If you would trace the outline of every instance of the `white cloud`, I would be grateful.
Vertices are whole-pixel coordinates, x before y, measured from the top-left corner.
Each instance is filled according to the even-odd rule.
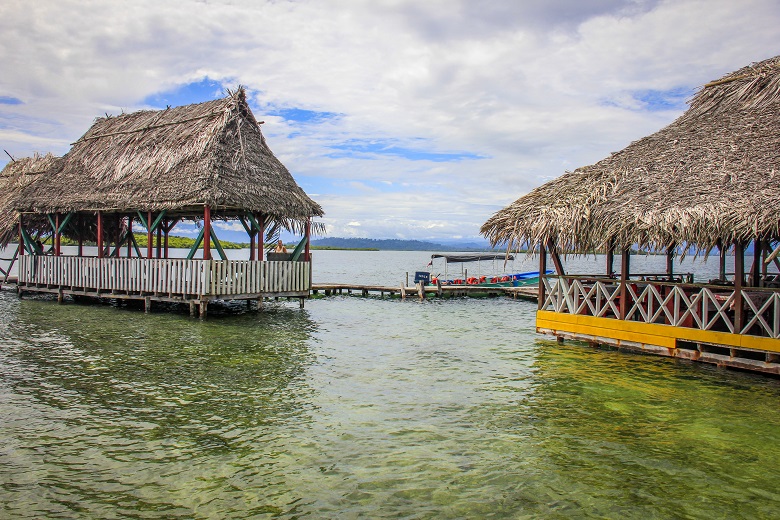
[[[551,1],[531,0],[520,2],[383,0],[378,2],[297,1],[261,3],[249,0],[202,2],[180,0],[123,2],[42,0],[37,2],[7,1],[0,17],[0,56],[5,72],[0,78],[0,95],[20,99],[22,104],[0,104],[0,146],[19,157],[37,151],[64,153],[98,115],[138,109],[146,97],[205,77],[249,87],[271,148],[296,176],[307,179],[325,210],[330,235],[358,233],[362,236],[424,238],[474,235],[493,211],[563,171],[591,163],[672,121],[680,112],[651,110],[636,92],[690,89],[746,64],[776,54],[780,13],[774,0]],[[453,162],[411,161],[397,156],[369,154],[370,160],[334,155],[334,146],[356,140],[377,140],[429,152],[466,152],[486,158]],[[337,113],[339,117],[301,125],[262,112],[276,106]],[[343,185],[343,194],[322,190],[323,182]]]

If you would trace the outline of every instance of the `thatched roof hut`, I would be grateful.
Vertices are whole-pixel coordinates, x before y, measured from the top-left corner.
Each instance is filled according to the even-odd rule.
[[[216,218],[230,218],[248,211],[262,213],[270,220],[300,229],[309,218],[323,215],[322,208],[298,186],[288,170],[272,153],[247,103],[244,90],[240,88],[223,99],[156,111],[142,111],[98,119],[63,158],[58,168],[20,188],[10,201],[14,210],[24,213],[86,212],[127,213],[165,210],[170,217],[200,215],[204,206],[209,206]]]
[[[632,143],[621,151],[593,165],[577,169],[537,188],[495,214],[483,225],[481,232],[494,244],[504,243],[510,248],[543,244],[550,240],[563,252],[583,252],[605,249],[610,241],[620,249],[637,243],[642,247],[662,249],[672,246],[694,246],[708,251],[720,241],[725,244],[752,239],[772,239],[780,237],[780,191],[777,186],[780,171],[780,55],[740,69],[706,85],[695,95],[687,112],[663,130]]]
[[[41,155],[36,154],[32,157],[19,158],[7,164],[0,173],[0,245],[5,245],[17,236],[16,227],[20,213],[13,208],[13,199],[22,189],[50,171],[55,171],[61,167],[62,158],[51,154]]]

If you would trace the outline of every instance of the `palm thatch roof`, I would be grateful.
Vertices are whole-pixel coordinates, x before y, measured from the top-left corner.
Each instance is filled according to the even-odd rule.
[[[72,147],[62,160],[59,168],[18,189],[10,205],[18,212],[46,213],[80,211],[129,212],[166,210],[169,215],[197,215],[207,205],[224,218],[250,211],[265,214],[275,221],[292,224],[305,222],[310,217],[323,215],[322,208],[299,187],[287,169],[272,153],[247,103],[244,90],[240,88],[223,99],[156,111],[142,111],[97,119],[93,125]]]
[[[12,202],[17,193],[25,187],[50,171],[55,171],[61,166],[62,158],[51,154],[41,155],[36,154],[32,157],[20,158],[8,163],[0,173],[0,245],[4,246],[17,235],[16,227],[19,220],[19,212],[14,209]]]
[[[481,232],[493,243],[515,248],[527,243],[533,246],[552,240],[562,252],[584,252],[604,249],[611,240],[618,248],[634,245],[661,250],[673,246],[693,246],[708,251],[720,241],[726,244],[739,240],[779,238],[780,232],[780,60],[779,56],[740,69],[702,87],[692,100],[688,111],[668,126],[593,165],[579,168],[537,188],[492,216],[482,227]]]

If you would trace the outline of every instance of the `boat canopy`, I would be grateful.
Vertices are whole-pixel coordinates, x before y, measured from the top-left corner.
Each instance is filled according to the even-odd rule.
[[[504,252],[499,254],[456,254],[452,255],[438,254],[434,254],[430,257],[433,259],[438,258],[444,258],[446,263],[453,263],[472,262],[486,260],[514,260],[514,255],[506,255]]]

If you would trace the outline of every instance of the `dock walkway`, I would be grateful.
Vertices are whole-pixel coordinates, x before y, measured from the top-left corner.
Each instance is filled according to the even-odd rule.
[[[432,296],[443,297],[466,296],[485,296],[489,297],[502,296],[510,296],[514,299],[518,298],[536,301],[538,297],[538,290],[537,286],[513,287],[488,287],[476,285],[448,285],[438,286],[417,284],[413,286],[407,286],[401,282],[398,286],[390,286],[359,284],[339,284],[335,283],[319,284],[314,283],[312,287],[312,294],[318,294],[322,292],[326,296],[358,293],[362,296],[368,296],[372,294],[391,297],[397,295],[404,299],[408,297],[416,297],[422,299]]]

